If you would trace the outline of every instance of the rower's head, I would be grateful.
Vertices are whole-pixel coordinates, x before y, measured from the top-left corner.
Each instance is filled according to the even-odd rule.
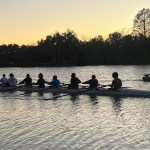
[[[4,77],[7,75],[3,74],[3,78]]]
[[[10,73],[9,75],[10,77],[14,77],[13,73]]]
[[[92,79],[95,79],[97,77],[94,75],[92,75]]]
[[[43,74],[41,72],[38,76],[38,78],[42,79],[43,78]]]
[[[72,72],[71,77],[75,77],[76,75],[77,74],[73,73]]]
[[[118,73],[116,72],[115,71],[112,75],[113,78],[118,78]]]
[[[56,74],[55,76],[54,74],[53,79],[56,80],[57,78]]]
[[[25,76],[28,78],[30,78],[30,75],[28,74]]]

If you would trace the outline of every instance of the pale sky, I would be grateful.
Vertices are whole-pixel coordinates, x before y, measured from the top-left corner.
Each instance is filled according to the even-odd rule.
[[[133,20],[138,11],[144,8],[150,8],[150,0],[0,0],[0,44],[12,44],[16,43],[20,45],[25,44],[29,45],[32,44],[36,44],[38,40],[43,39],[48,35],[52,35],[57,31],[61,33],[66,31],[68,29],[75,31],[80,39],[87,39],[92,38],[96,36],[101,35],[105,38],[109,34],[117,31],[122,33],[123,29],[126,33],[131,29],[133,24]]]

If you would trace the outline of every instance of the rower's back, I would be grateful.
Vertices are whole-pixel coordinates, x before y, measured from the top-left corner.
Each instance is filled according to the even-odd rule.
[[[95,75],[92,75],[92,78],[89,80],[82,83],[83,84],[89,84],[89,88],[97,88],[98,84],[98,80],[97,80]]]
[[[7,80],[6,75],[4,73],[3,76],[0,80],[2,86],[4,84],[8,81]]]
[[[122,83],[121,79],[118,78],[118,73],[116,72],[115,71],[112,75],[112,76],[114,79],[112,82],[111,86],[110,84],[111,88],[112,88],[116,90],[122,87]]]
[[[39,78],[37,82],[39,88],[45,88],[45,80],[43,78],[43,74],[41,72],[38,76]]]
[[[32,79],[29,74],[27,74],[25,79],[18,84],[25,84],[25,86],[26,86],[29,87],[27,86],[31,87],[32,85]]]
[[[53,79],[50,83],[51,86],[52,84],[52,87],[57,88],[59,87],[60,83],[59,79],[58,81],[56,74],[55,76],[54,74]]]
[[[78,87],[78,84],[82,82],[77,78],[75,73],[72,73],[71,78],[70,84],[68,88],[75,89],[79,88]]]
[[[97,80],[95,75],[92,75],[92,79],[90,81],[90,88],[97,88],[98,84],[98,80]]]
[[[10,76],[11,77],[7,80],[6,85],[7,86],[13,86],[11,87],[17,86],[17,80],[14,76],[14,74],[10,73],[9,77]]]
[[[29,74],[27,74],[25,80],[25,85],[28,86],[32,86],[32,79]]]

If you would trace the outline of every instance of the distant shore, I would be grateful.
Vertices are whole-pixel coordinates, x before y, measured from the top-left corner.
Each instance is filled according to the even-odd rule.
[[[80,65],[56,65],[49,63],[37,63],[27,64],[13,63],[7,62],[9,63],[0,63],[0,67],[2,68],[3,67],[70,67],[77,66],[75,67],[80,66],[94,66],[107,65],[105,66],[114,65],[125,65],[123,66],[130,65],[150,65],[150,63],[141,63],[139,64],[135,62],[133,63],[120,63],[106,64],[100,64],[92,65],[94,64]]]

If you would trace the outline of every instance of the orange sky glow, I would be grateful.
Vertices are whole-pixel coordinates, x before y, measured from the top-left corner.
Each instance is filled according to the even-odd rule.
[[[133,20],[138,11],[144,8],[150,8],[150,0],[54,0],[0,0],[0,17],[1,21],[0,26],[0,33],[1,37],[0,40],[0,44],[13,44],[15,43],[21,45],[23,44],[28,45],[35,45],[39,39],[44,39],[48,35],[52,35],[57,31],[61,33],[69,29],[73,30],[81,40],[87,40],[96,36],[101,35],[105,38],[111,33],[118,31],[119,32],[124,32],[124,34],[128,34],[131,30],[133,24]]]

